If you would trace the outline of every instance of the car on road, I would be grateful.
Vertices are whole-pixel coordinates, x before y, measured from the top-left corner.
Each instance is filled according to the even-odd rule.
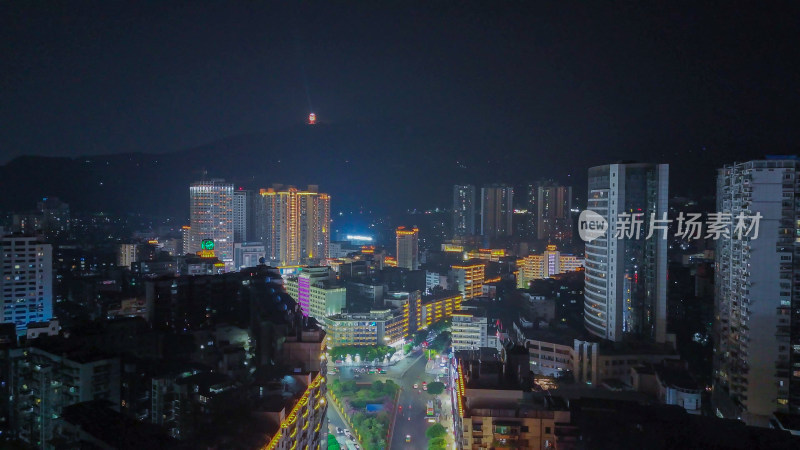
[[[354,374],[353,377],[355,379],[360,379],[361,377],[362,376],[358,374]]]
[[[406,435],[405,440],[406,443],[410,443],[411,441],[411,437],[410,435]]]
[[[419,384],[418,383],[414,383],[413,386],[414,389],[418,389],[419,388]]]
[[[344,432],[344,430],[342,428],[338,427],[336,428],[337,434],[343,434]]]
[[[422,388],[423,391],[427,391],[427,386],[425,385],[423,385]]]

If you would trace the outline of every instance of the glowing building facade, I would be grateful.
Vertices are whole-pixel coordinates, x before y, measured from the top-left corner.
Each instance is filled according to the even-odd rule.
[[[470,236],[475,234],[475,186],[471,185],[455,185],[453,191],[453,236]]]
[[[302,191],[292,186],[285,187],[277,185],[272,188],[260,190],[259,197],[255,202],[255,227],[259,240],[264,243],[268,262],[273,265],[282,266],[317,263],[329,257],[330,249],[330,195],[323,193],[318,193],[318,186],[310,185],[306,191]]]
[[[417,330],[425,329],[432,324],[451,317],[453,313],[461,308],[463,297],[460,292],[450,291],[444,291],[432,296],[423,296],[421,301],[416,302],[416,322]]]
[[[469,264],[457,265],[452,266],[451,272],[453,280],[453,286],[459,290],[464,300],[481,297],[485,276],[485,264],[477,262],[470,262]]]
[[[410,229],[400,225],[396,230],[397,267],[413,270],[417,270],[419,265],[418,254],[418,245],[419,229],[415,227]]]
[[[544,253],[530,255],[518,261],[519,274],[517,278],[517,288],[527,288],[531,280],[550,278],[556,275],[579,270],[584,267],[584,258],[578,256],[560,253],[555,245],[548,245],[547,249]]]
[[[49,320],[53,315],[52,245],[38,242],[36,237],[7,236],[0,239],[0,292],[2,316],[2,323],[14,323],[18,334],[25,335],[29,323]]]
[[[233,217],[233,185],[219,179],[194,182],[190,187],[190,213],[189,244],[185,247],[188,253],[195,253],[202,250],[202,244],[204,240],[213,240],[215,256],[225,264],[226,270],[232,270],[234,261],[233,248],[234,240]]]

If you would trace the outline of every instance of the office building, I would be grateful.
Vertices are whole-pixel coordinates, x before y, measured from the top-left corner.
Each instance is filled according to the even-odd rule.
[[[233,246],[234,242],[233,221],[233,185],[219,179],[194,182],[190,187],[190,221],[188,253],[196,253],[202,250],[203,241],[213,241],[214,253],[217,258],[224,263],[228,270],[233,270]]]
[[[18,335],[25,335],[28,323],[46,321],[53,317],[52,245],[39,242],[36,237],[10,235],[0,238],[0,290],[2,302],[2,322],[15,324]]]
[[[572,238],[572,220],[571,216],[572,200],[572,188],[568,186],[562,186],[549,181],[538,186],[537,191],[536,209],[537,225],[537,239],[552,242],[570,242]]]
[[[268,262],[276,266],[286,266],[304,264],[316,264],[329,257],[330,233],[330,198],[328,194],[318,192],[318,186],[310,185],[306,191],[302,191],[292,186],[275,185],[271,188],[261,189],[255,201],[255,228],[258,240],[264,243]]]
[[[477,312],[460,310],[452,314],[452,325],[451,329],[452,337],[452,346],[454,351],[461,350],[474,350],[488,346],[487,337],[488,320],[485,314]]]
[[[296,277],[284,277],[284,285],[287,291],[299,304],[304,315],[316,318],[319,323],[323,323],[324,318],[341,312],[347,307],[345,287],[336,283],[329,267],[303,267]]]
[[[766,426],[773,413],[800,413],[800,317],[797,312],[800,287],[800,272],[796,264],[797,252],[800,247],[800,210],[796,199],[800,190],[800,161],[794,158],[775,158],[728,165],[717,171],[717,211],[731,216],[731,224],[727,233],[716,240],[715,306],[717,319],[715,323],[715,409],[726,417],[740,418],[748,424]],[[740,213],[750,217],[760,214],[757,238],[745,228],[740,236],[736,229]],[[749,230],[754,221],[748,218],[744,223]]]
[[[346,313],[329,316],[324,318],[328,348],[343,346],[368,346],[381,345],[400,346],[404,344],[407,333],[403,331],[408,329],[408,316],[403,314],[403,309],[388,309],[372,310],[368,313]]]
[[[601,338],[618,342],[630,336],[645,341],[665,342],[666,337],[666,308],[667,240],[662,238],[658,230],[650,239],[646,239],[646,230],[643,225],[638,237],[632,231],[634,218],[648,224],[652,213],[658,219],[666,218],[668,194],[668,164],[627,163],[599,166],[589,169],[588,209],[600,215],[608,224],[608,232],[596,239],[586,243],[584,323],[587,331]],[[627,235],[614,238],[623,231]]]
[[[513,202],[513,187],[501,184],[493,184],[495,185],[484,186],[481,190],[481,235],[490,240],[504,237],[508,237],[512,235]]]
[[[265,257],[265,248],[262,242],[236,242],[234,245],[234,267],[237,271],[244,267],[254,267],[260,264],[260,260]]]
[[[253,214],[251,209],[253,193],[252,191],[247,190],[241,189],[233,191],[233,222],[234,242],[238,243],[245,242],[254,237],[248,236],[249,226],[249,219]]]
[[[541,279],[550,278],[556,275],[583,269],[584,263],[584,258],[575,255],[563,254],[557,250],[556,245],[548,245],[546,251],[541,254],[533,254],[519,260],[517,263],[519,274],[517,278],[517,287],[521,289],[528,288],[530,281]]]
[[[421,301],[416,302],[416,310],[415,314],[416,322],[416,329],[419,330],[425,329],[432,324],[451,317],[453,313],[461,309],[461,304],[463,297],[458,291],[440,291],[432,295],[426,296],[422,296]]]
[[[396,230],[396,243],[397,267],[404,268],[411,270],[417,270],[419,265],[418,252],[419,229],[415,227],[410,229],[400,225]]]
[[[475,186],[471,185],[455,185],[453,189],[453,237],[468,236],[475,235]]]
[[[451,269],[452,286],[460,292],[464,300],[467,300],[482,296],[482,289],[485,277],[485,264],[478,261],[473,260],[459,265],[453,265]]]

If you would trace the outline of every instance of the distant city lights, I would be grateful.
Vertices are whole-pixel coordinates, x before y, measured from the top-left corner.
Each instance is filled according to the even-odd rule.
[[[357,235],[347,235],[346,238],[347,240],[356,241],[361,241],[372,242],[373,238],[369,236]]]

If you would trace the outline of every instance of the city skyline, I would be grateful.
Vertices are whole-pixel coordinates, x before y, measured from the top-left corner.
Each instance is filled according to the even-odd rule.
[[[800,3],[551,3],[531,1],[341,2],[198,2],[3,2],[0,13],[0,447],[51,450],[64,448],[418,450],[546,449],[551,450],[659,449],[800,449],[800,153],[800,77]]]

